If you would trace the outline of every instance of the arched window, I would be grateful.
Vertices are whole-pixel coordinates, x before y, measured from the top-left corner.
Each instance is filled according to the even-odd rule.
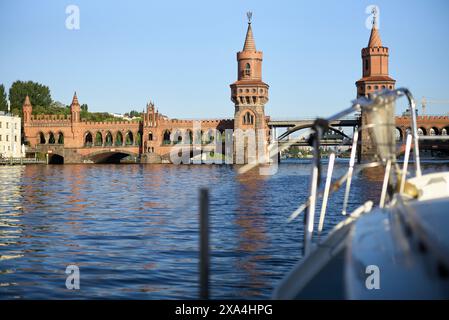
[[[41,131],[39,134],[39,143],[41,144],[45,144],[46,142],[45,136]]]
[[[245,76],[250,76],[251,74],[251,67],[249,63],[247,63],[245,67],[245,72],[244,70]]]
[[[148,140],[151,141],[153,140],[153,133],[151,132],[149,132],[148,136]]]
[[[365,70],[367,71],[369,68],[369,63],[367,58],[365,61]]]
[[[254,117],[250,112],[246,112],[243,118],[243,124],[246,125],[250,125],[254,124]]]
[[[185,133],[185,143],[188,144],[192,144],[193,140],[193,132],[189,129],[187,129]]]
[[[84,145],[88,147],[92,146],[93,142],[93,138],[91,133],[89,132],[85,135],[84,144]]]
[[[116,137],[115,145],[118,146],[122,146],[123,144],[123,136],[121,132],[117,132]]]
[[[95,138],[95,146],[102,146],[103,142],[103,138],[101,132],[97,132]]]
[[[133,145],[134,143],[134,137],[132,132],[130,131],[128,131],[126,135],[125,142],[125,144],[129,146],[129,145]]]
[[[53,132],[50,132],[49,134],[49,138],[48,143],[51,144],[55,144],[55,138]]]
[[[169,144],[171,143],[170,136],[171,134],[169,130],[165,130],[163,136],[163,142],[161,143],[165,144]]]
[[[107,132],[105,139],[105,146],[112,146],[113,144],[113,138],[111,132]]]
[[[58,136],[58,140],[57,143],[60,144],[64,144],[64,136],[62,132],[59,132]]]

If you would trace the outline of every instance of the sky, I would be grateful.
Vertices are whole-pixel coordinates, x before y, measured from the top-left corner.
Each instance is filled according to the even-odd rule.
[[[149,100],[154,101],[160,112],[172,118],[233,118],[234,107],[230,99],[230,84],[237,79],[236,52],[242,50],[247,26],[246,11],[253,11],[253,31],[257,49],[264,52],[263,80],[270,85],[270,100],[266,106],[266,114],[274,118],[298,118],[330,115],[349,105],[356,95],[355,83],[361,76],[362,68],[360,50],[367,45],[370,31],[365,25],[369,15],[366,11],[367,6],[374,4],[379,7],[379,27],[383,45],[390,47],[390,75],[397,80],[397,87],[408,87],[419,101],[423,97],[449,100],[449,0],[419,0],[371,1],[357,0],[325,1],[272,0],[170,1],[43,0],[0,0],[0,82],[8,89],[15,80],[32,80],[49,86],[54,100],[69,104],[75,90],[81,103],[89,104],[89,110],[122,113],[135,109],[141,111]],[[66,28],[66,7],[75,4],[80,10],[79,30]],[[449,113],[449,105],[427,105],[429,113]]]

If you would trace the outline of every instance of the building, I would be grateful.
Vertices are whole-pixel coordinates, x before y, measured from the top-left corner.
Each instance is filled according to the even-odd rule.
[[[376,17],[374,17],[371,31],[368,46],[361,50],[362,66],[362,78],[356,82],[357,92],[357,98],[364,96],[368,97],[371,94],[386,89],[394,89],[396,81],[389,76],[389,48],[382,45],[382,43],[379,31],[377,27]],[[375,153],[374,146],[366,130],[362,130],[360,133],[362,142],[360,150],[359,159],[371,159]],[[368,123],[365,115],[362,111],[361,118],[361,125],[362,127]]]
[[[265,105],[268,101],[268,94],[269,86],[262,81],[262,73],[263,51],[257,51],[251,25],[251,14],[249,11],[248,16],[248,25],[243,50],[237,53],[237,60],[238,64],[237,73],[237,81],[230,85],[231,89],[231,100],[235,103],[234,122],[235,137],[234,146],[234,154],[237,159],[237,150],[245,150],[242,154],[245,159],[245,163],[253,161],[264,161],[260,159],[266,156],[266,147],[270,133],[267,123],[269,119],[266,118],[264,109]],[[238,130],[242,130],[255,133],[255,148],[248,148],[248,142],[243,138],[238,139]],[[248,154],[248,149],[253,150],[254,154]]]
[[[227,163],[247,163],[255,160],[264,161],[270,134],[263,106],[268,102],[268,85],[262,81],[262,52],[256,50],[249,14],[249,21],[243,50],[237,53],[238,76],[237,81],[231,84],[231,99],[234,103],[234,119],[203,119],[193,120],[171,119],[160,113],[153,103],[148,103],[142,115],[142,120],[132,121],[121,120],[110,122],[92,122],[81,119],[81,110],[77,95],[74,94],[70,108],[70,115],[32,115],[32,101],[27,97],[23,105],[24,123],[24,141],[27,146],[27,152],[46,154],[50,163],[114,162],[130,156],[133,160],[150,163],[172,162],[174,148],[188,154],[187,160],[194,158],[202,159],[204,153],[211,158],[216,158],[216,152],[226,157]],[[229,129],[234,130],[230,135],[225,132]],[[236,157],[242,153],[242,157]]]
[[[0,112],[0,156],[4,158],[8,158],[12,157],[17,158],[22,156],[21,137],[21,118],[7,113]]]

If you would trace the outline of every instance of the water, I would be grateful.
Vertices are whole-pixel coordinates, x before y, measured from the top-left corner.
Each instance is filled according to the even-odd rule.
[[[239,176],[234,166],[114,165],[75,165],[53,166],[39,165],[0,167],[0,299],[81,299],[88,298],[163,299],[194,299],[198,297],[198,189],[203,186],[210,188],[211,208],[211,297],[215,299],[253,298],[260,299],[269,298],[273,287],[300,257],[303,237],[302,216],[290,224],[286,219],[308,195],[309,161],[283,162],[277,174],[270,177],[262,177],[255,172]],[[378,199],[383,172],[375,171],[355,175],[348,209],[353,209],[370,199]],[[342,190],[331,197],[325,225],[325,233],[341,220]],[[81,268],[80,290],[67,290],[65,268],[73,264]],[[347,162],[341,160],[336,163],[335,177],[346,171]],[[441,170],[441,164],[426,166],[427,171]]]

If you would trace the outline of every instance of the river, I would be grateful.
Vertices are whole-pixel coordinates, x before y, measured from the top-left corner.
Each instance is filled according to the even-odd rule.
[[[197,299],[198,293],[198,191],[200,187],[209,187],[211,203],[211,299],[265,299],[270,297],[273,287],[301,256],[303,236],[303,216],[288,224],[287,217],[307,198],[310,167],[308,160],[284,161],[279,167],[278,173],[272,176],[260,176],[257,171],[239,175],[235,166],[201,165],[37,165],[0,167],[0,299]],[[355,174],[348,210],[354,209],[369,199],[378,199],[381,187],[382,173],[377,171]],[[325,234],[342,219],[343,189],[330,197],[325,227]],[[80,290],[67,290],[65,269],[69,265],[77,265],[80,271]],[[346,160],[337,160],[334,177],[343,174],[348,164]],[[448,169],[448,165],[430,164],[424,167],[425,171]]]

